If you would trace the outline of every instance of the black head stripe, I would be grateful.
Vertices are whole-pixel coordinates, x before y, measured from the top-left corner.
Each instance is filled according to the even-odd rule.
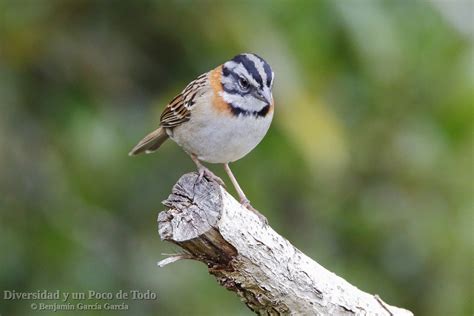
[[[227,77],[231,75],[231,73],[230,69],[228,69],[225,65],[222,70],[222,75],[225,77]]]
[[[267,87],[270,87],[273,75],[272,71],[269,65],[265,61],[264,63],[264,68],[267,78],[266,83]]]
[[[262,78],[260,74],[255,66],[254,62],[247,57],[246,55],[242,54],[236,56],[231,60],[237,63],[241,63],[244,67],[260,86],[261,87],[263,86],[263,82]]]
[[[252,116],[256,118],[264,117],[268,114],[270,107],[269,105],[264,106],[260,111],[254,111],[246,110],[234,105],[235,104],[230,104],[230,108],[232,113],[236,116],[241,116],[239,115],[246,116]]]

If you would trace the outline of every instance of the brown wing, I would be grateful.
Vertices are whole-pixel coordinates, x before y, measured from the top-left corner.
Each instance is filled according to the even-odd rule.
[[[202,88],[206,85],[208,73],[206,73],[201,75],[193,81],[186,86],[186,88],[169,103],[161,115],[160,120],[161,126],[166,128],[170,128],[175,127],[189,120],[190,118],[190,111],[194,104],[195,103],[194,98],[200,93]]]

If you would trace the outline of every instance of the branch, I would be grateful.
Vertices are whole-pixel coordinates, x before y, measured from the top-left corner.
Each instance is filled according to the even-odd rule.
[[[205,263],[210,273],[215,276],[221,285],[236,293],[251,310],[262,315],[398,315],[413,315],[410,311],[389,305],[381,300],[379,296],[365,293],[320,265],[297,249],[267,225],[260,221],[259,217],[239,204],[233,197],[217,184],[203,180],[197,183],[197,174],[191,173],[182,176],[173,188],[170,196],[163,203],[169,209],[160,213],[158,217],[159,234],[162,239],[178,245],[187,252],[162,260],[161,266],[184,258],[191,258]]]

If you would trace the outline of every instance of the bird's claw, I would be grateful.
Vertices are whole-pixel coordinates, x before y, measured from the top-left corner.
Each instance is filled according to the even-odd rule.
[[[225,183],[224,182],[221,178],[217,176],[211,171],[208,168],[204,167],[200,167],[199,170],[198,182],[203,181],[201,180],[205,177],[210,181],[211,181],[215,182],[221,186],[225,187]]]
[[[241,200],[241,205],[243,206],[254,213],[254,214],[258,216],[261,221],[265,224],[268,224],[268,219],[251,205],[249,200],[246,198],[242,199]]]

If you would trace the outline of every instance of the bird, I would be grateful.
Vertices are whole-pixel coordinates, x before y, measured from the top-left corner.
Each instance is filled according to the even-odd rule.
[[[207,72],[202,74],[192,81],[176,96],[169,102],[161,114],[158,128],[144,137],[130,152],[129,156],[154,152],[169,138],[179,145],[191,158],[198,168],[198,182],[204,177],[225,187],[225,183],[202,163],[223,164],[225,171],[229,177],[239,197],[241,205],[254,212],[263,220],[267,222],[266,218],[253,208],[230,169],[229,164],[243,158],[259,144],[266,134],[271,124],[274,112],[274,103],[272,91],[275,74],[270,66],[264,59],[253,53],[241,53],[226,62]]]

